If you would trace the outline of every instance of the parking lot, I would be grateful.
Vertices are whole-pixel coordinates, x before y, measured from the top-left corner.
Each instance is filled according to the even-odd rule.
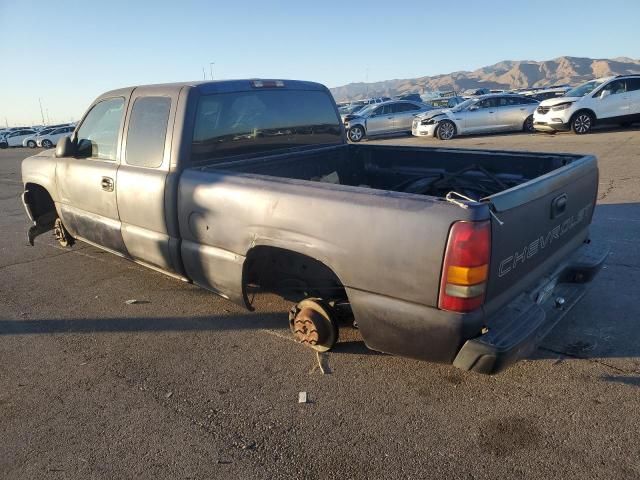
[[[256,298],[257,311],[252,314],[223,299],[84,244],[62,250],[49,234],[39,237],[34,248],[26,245],[27,218],[21,203],[20,161],[34,150],[14,149],[0,151],[0,438],[0,477],[5,479],[168,478],[371,478],[426,478],[485,479],[508,478],[621,479],[640,478],[640,321],[640,253],[640,128],[597,130],[589,135],[508,134],[458,138],[448,141],[409,137],[378,140],[374,143],[551,152],[593,153],[599,157],[600,186],[591,239],[610,245],[611,256],[587,295],[548,336],[536,354],[494,377],[463,372],[453,368],[371,352],[361,343],[357,330],[345,329],[335,350],[327,355],[328,371],[322,375],[314,354],[290,340],[286,314],[290,304],[267,294]],[[307,392],[309,403],[298,403],[298,392]]]

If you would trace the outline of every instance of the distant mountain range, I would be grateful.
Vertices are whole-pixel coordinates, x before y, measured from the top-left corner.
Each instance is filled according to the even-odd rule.
[[[577,84],[592,78],[619,74],[640,73],[640,60],[624,57],[609,59],[596,59],[564,56],[552,60],[539,62],[533,61],[504,61],[472,71],[460,71],[447,74],[409,79],[398,79],[369,83],[354,83],[330,89],[337,101],[354,100],[368,97],[397,95],[416,92],[420,94],[431,91],[462,91],[472,88],[508,89],[534,87],[556,84]]]

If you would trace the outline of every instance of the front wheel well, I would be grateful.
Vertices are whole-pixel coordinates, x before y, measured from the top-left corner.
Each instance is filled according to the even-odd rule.
[[[586,113],[590,115],[594,122],[598,119],[594,111],[590,109],[586,108],[581,108],[583,109],[578,110],[571,116],[570,123],[581,113]]]
[[[256,246],[249,251],[244,262],[242,283],[246,298],[246,293],[259,290],[275,293],[288,300],[297,302],[305,298],[314,297],[336,300],[348,299],[343,284],[333,270],[323,263],[307,255],[281,248],[268,246]]]
[[[43,216],[52,212],[55,212],[55,204],[47,189],[38,184],[32,183],[27,183],[25,186],[25,201],[33,217],[34,221]]]

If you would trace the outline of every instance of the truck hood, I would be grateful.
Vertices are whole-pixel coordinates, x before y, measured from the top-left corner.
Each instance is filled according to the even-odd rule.
[[[559,97],[548,99],[543,101],[538,105],[545,107],[551,107],[559,104],[573,102],[580,100],[580,99],[584,97],[566,97],[562,96],[564,97]]]

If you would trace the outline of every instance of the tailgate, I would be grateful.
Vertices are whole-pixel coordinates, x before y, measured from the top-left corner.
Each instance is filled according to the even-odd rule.
[[[489,280],[487,289],[486,304],[495,299],[493,308],[526,289],[551,270],[581,244],[587,237],[597,193],[598,183],[597,159],[592,156],[585,156],[547,174],[512,189],[504,191],[489,198],[496,215],[492,222],[492,245]]]

